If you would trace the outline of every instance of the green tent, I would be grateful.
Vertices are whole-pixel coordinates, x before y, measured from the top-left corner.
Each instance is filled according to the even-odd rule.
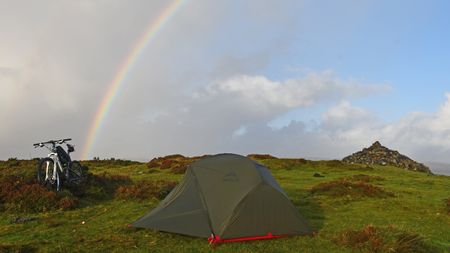
[[[301,217],[298,211],[273,177],[267,168],[243,156],[232,154],[219,154],[196,161],[189,166],[183,179],[155,209],[133,223],[132,226],[182,234],[193,236],[209,238],[211,243],[274,238],[283,236],[311,234],[312,232],[305,219]]]

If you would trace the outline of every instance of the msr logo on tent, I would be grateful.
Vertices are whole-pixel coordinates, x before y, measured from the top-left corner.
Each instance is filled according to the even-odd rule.
[[[239,180],[235,172],[231,172],[227,174],[223,176],[223,177],[222,181],[227,182],[238,182]]]

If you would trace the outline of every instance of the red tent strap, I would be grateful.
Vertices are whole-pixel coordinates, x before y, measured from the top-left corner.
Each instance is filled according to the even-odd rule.
[[[278,238],[284,237],[287,235],[274,235],[271,233],[266,234],[268,235],[259,236],[245,237],[226,239],[221,239],[220,236],[215,235],[211,234],[212,235],[208,238],[208,242],[211,244],[217,244],[231,242],[251,241],[256,240],[262,240]]]

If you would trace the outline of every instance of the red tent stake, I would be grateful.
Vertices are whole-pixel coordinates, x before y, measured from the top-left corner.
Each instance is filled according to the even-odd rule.
[[[274,235],[271,233],[267,233],[269,234],[261,236],[245,237],[237,238],[225,239],[221,239],[220,236],[211,235],[208,239],[209,243],[212,244],[217,244],[231,242],[251,241],[256,240],[260,240],[273,239],[277,238],[286,237],[286,235]]]

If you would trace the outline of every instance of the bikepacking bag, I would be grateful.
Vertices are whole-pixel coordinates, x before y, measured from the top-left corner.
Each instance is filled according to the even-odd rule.
[[[60,160],[63,164],[69,163],[71,161],[70,157],[66,152],[61,146],[57,146],[56,149],[58,155]]]

